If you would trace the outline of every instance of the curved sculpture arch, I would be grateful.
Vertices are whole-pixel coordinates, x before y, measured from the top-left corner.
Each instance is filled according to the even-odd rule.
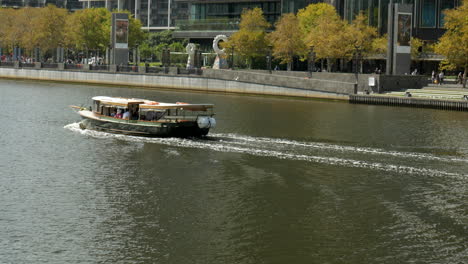
[[[213,43],[213,48],[215,52],[219,56],[225,55],[225,49],[220,49],[219,46],[219,41],[228,41],[228,37],[225,35],[218,35],[214,38]]]

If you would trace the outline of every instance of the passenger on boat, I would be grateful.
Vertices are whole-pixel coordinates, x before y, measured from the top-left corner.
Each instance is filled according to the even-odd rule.
[[[130,119],[130,113],[127,109],[126,111],[123,115],[123,119],[128,120]]]
[[[117,115],[116,113],[115,118],[122,118],[122,111],[123,110],[119,109],[117,111]]]

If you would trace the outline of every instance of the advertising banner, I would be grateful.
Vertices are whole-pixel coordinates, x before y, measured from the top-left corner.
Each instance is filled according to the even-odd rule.
[[[412,14],[410,13],[398,13],[397,19],[396,38],[397,53],[409,53],[411,52],[410,45],[411,34],[412,24]]]
[[[128,20],[117,19],[116,21],[115,36],[115,47],[118,48],[128,48]]]

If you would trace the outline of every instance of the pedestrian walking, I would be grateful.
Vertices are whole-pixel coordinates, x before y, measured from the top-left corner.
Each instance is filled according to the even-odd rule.
[[[444,81],[444,73],[442,70],[439,74],[439,85],[442,85]]]
[[[457,83],[462,84],[463,82],[463,76],[462,72],[459,72],[458,76],[457,77]]]
[[[432,72],[431,79],[432,83],[435,83],[436,78],[435,74],[436,76],[434,69]]]

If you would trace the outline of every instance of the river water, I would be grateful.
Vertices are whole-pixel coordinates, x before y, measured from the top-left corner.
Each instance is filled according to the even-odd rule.
[[[340,102],[164,91],[55,83],[0,80],[0,263],[287,263],[468,263],[468,113],[436,110],[357,105]],[[68,105],[91,105],[91,97],[97,95],[145,98],[166,102],[215,103],[218,125],[206,139],[154,139],[110,134],[79,129],[79,117]]]

